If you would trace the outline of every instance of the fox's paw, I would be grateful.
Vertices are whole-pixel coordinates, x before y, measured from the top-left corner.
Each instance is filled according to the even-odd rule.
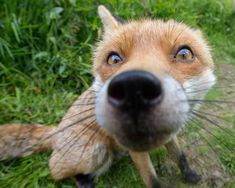
[[[94,180],[94,176],[91,174],[83,175],[85,174],[79,174],[75,176],[76,182],[76,184],[77,188],[95,188]]]
[[[184,180],[189,183],[196,184],[201,180],[201,176],[196,173],[195,171],[192,170],[188,171],[188,172],[184,174]]]
[[[180,169],[185,181],[189,183],[195,184],[197,183],[201,180],[201,176],[197,174],[194,170],[191,169],[186,158],[184,154],[182,153],[179,158],[179,165]]]

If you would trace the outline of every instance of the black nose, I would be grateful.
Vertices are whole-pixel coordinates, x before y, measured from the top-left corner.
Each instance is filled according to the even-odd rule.
[[[120,74],[113,78],[108,87],[108,100],[110,104],[116,107],[133,108],[133,107],[138,108],[149,108],[154,105],[158,104],[162,99],[163,93],[161,82],[157,77],[150,73],[145,71],[139,71],[135,70],[133,71],[128,71]]]

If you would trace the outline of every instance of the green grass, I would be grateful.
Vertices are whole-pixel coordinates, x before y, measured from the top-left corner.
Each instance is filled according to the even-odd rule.
[[[99,4],[104,4],[116,14],[125,19],[132,19],[144,17],[161,18],[165,20],[172,18],[178,21],[182,21],[191,26],[202,29],[213,50],[214,59],[217,64],[221,63],[235,65],[235,9],[232,5],[232,0],[221,1],[217,0],[201,1],[196,0],[164,1],[166,0],[150,1],[144,0],[140,1],[128,0],[119,1],[115,0],[90,1],[84,0],[56,0],[52,1],[44,0],[1,0],[0,15],[0,124],[14,122],[53,124],[57,124],[69,106],[77,96],[91,84],[92,78],[91,74],[92,54],[93,46],[100,36],[101,26],[96,9]],[[69,181],[55,183],[50,176],[47,164],[49,154],[40,154],[6,163],[0,163],[0,187],[72,187],[73,184]],[[106,175],[98,179],[97,187],[144,187],[139,176],[128,158],[115,163]],[[155,167],[163,178],[170,176],[170,169],[163,165],[166,154],[163,149],[152,154]],[[218,144],[222,161],[229,173],[235,175],[235,164],[234,153],[227,152],[224,146]],[[234,148],[234,139],[220,132],[216,133],[228,147]],[[220,97],[220,91],[215,91],[211,93],[212,98]],[[230,122],[235,122],[234,115],[231,120],[231,112],[226,111],[224,115],[230,115]],[[229,186],[235,187],[235,183]],[[235,128],[234,123],[231,129]]]

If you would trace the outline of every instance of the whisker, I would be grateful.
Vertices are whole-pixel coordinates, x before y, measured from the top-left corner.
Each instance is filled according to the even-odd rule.
[[[214,81],[204,81],[206,82],[202,81],[203,82],[195,84],[191,83],[193,84],[186,87],[184,87],[184,89],[197,88],[200,86],[207,86],[207,84],[214,83]],[[218,85],[215,85],[212,87],[216,87]]]
[[[213,106],[217,108],[221,109],[221,106],[216,103],[210,102],[212,103],[203,103],[203,100],[193,101],[195,99],[190,99],[186,100],[180,100],[180,102],[187,102],[191,105],[189,106],[194,105],[198,105],[196,104],[200,105],[198,104],[206,106],[207,105]]]
[[[183,33],[187,30],[188,30],[188,27],[184,27],[184,29],[182,29],[182,31],[178,34],[173,43],[173,47],[174,49],[177,41]]]
[[[196,93],[194,94],[199,93],[203,93],[204,91],[213,90],[227,88],[232,88],[230,87],[224,87],[220,86],[222,87],[217,86],[213,86],[213,89],[207,88],[201,88],[200,90],[200,87],[204,87],[202,85],[199,84],[195,85],[195,90],[186,91],[189,90],[186,86],[185,89],[184,87],[185,93],[189,94],[192,93]],[[178,91],[181,91],[181,89],[178,89]]]
[[[87,106],[91,105],[95,105],[95,102],[90,102],[92,103],[76,103],[70,106],[86,106],[87,104]]]
[[[87,109],[83,111],[72,115],[68,117],[62,119],[62,121],[66,120],[79,115],[83,114],[83,113],[91,111],[95,109],[95,108],[93,105],[92,107]]]
[[[206,143],[215,154],[217,158],[217,160],[219,160],[220,161],[218,157],[220,155],[218,153],[214,148],[208,139],[204,136],[202,135],[204,134],[200,134],[200,136]],[[196,120],[192,120],[192,121],[196,127],[197,126],[198,126],[199,123],[200,125],[200,122]]]
[[[84,130],[87,130],[95,123],[96,119],[97,118],[93,119],[89,124],[83,124],[85,125],[81,124],[77,126],[83,126],[85,127],[81,130],[82,131],[78,133],[80,134],[77,134],[75,133],[73,138],[69,137],[68,136],[69,142],[67,142],[56,152],[60,152],[62,148],[66,146],[68,144],[72,142],[74,138],[76,138],[75,143],[79,138],[80,140],[80,136],[86,131]],[[73,133],[72,131],[71,134]]]
[[[185,101],[184,102],[188,101],[190,104],[200,104],[206,106],[208,106],[206,105],[217,107],[215,108],[220,109],[224,107],[220,105],[224,104],[222,103],[218,104],[218,102],[203,102],[206,100],[202,100],[196,99],[194,102],[194,99],[188,99],[190,100],[185,100],[181,101],[181,102]]]
[[[96,99],[96,96],[91,96],[93,97],[82,97],[77,100],[87,100]]]
[[[220,138],[217,137],[219,136],[217,136],[207,129],[206,130],[205,126],[203,126],[199,123],[197,125],[199,126],[205,131],[212,136],[222,145],[230,152],[231,152],[233,151],[229,148],[227,146]],[[199,120],[200,123],[200,120],[199,118],[195,117],[194,120],[190,120],[192,121]]]
[[[208,91],[210,89],[208,88],[203,88],[205,89],[200,89],[192,91],[185,91],[186,94],[191,94],[204,93],[204,91]]]
[[[223,84],[223,86],[219,85],[215,85],[214,87],[220,89],[227,88],[231,88],[235,87],[235,85],[233,83],[232,85],[228,85],[224,86]]]
[[[213,125],[214,125],[219,128],[219,129],[223,131],[233,138],[234,136],[230,133],[232,132],[230,132],[226,129],[221,126],[217,123],[212,120],[211,120],[208,118],[196,112],[192,111],[193,114],[202,119],[212,124]]]
[[[235,104],[235,102],[231,101],[216,100],[208,100],[204,99],[206,100],[202,99],[188,99],[189,102],[196,102],[211,103],[218,103],[231,104]]]
[[[201,84],[197,84],[199,83],[186,87],[183,88],[185,89],[196,88],[204,86],[206,86],[206,84],[215,82],[213,81],[214,82],[210,81],[212,82],[206,82]],[[223,86],[225,85],[222,86],[218,84],[211,86],[215,89],[231,88],[235,87],[235,85],[231,84],[233,85],[229,85]]]
[[[80,158],[82,158],[85,150],[87,146],[88,146],[91,141],[93,141],[94,138],[95,140],[95,135],[99,133],[99,131],[100,127],[98,125],[96,129],[94,132],[91,136],[89,140],[83,149],[81,153],[82,154]]]
[[[49,135],[45,137],[40,139],[37,143],[32,145],[33,146],[28,147],[24,150],[21,152],[24,153],[28,151],[31,151],[34,147],[39,146],[45,141],[51,137],[65,130],[66,129],[75,125],[78,123],[79,123],[88,119],[95,116],[95,114],[90,114],[90,115],[78,120],[78,121],[72,123],[67,126],[64,127],[58,130],[57,130]]]
[[[206,137],[207,132],[202,128],[200,127],[201,121],[197,120],[192,116],[193,117],[190,117],[191,122],[188,122],[188,125],[197,128],[198,126],[200,130],[198,132],[197,130],[198,136],[195,138],[193,138],[193,142],[188,143],[185,145],[183,150],[187,149],[188,150],[192,150],[192,145],[194,145],[193,148],[194,151],[196,146],[196,148],[204,148],[209,147],[210,149],[215,155],[216,160],[215,163],[218,163],[222,165],[223,167],[223,165],[219,157],[220,156],[220,152],[216,148]],[[193,153],[197,154],[192,156],[194,157],[189,159],[195,160],[194,161],[195,163],[201,166],[202,165],[204,166],[200,159],[199,161],[198,159],[202,158],[202,155],[210,160],[215,159],[213,158],[211,158],[211,153],[210,155],[209,151],[207,151],[202,153],[200,152],[193,152]],[[214,155],[212,156],[214,157]],[[212,165],[213,167],[213,164]]]
[[[95,94],[99,92],[99,90],[91,89],[88,91],[91,93],[95,93]]]
[[[231,123],[231,122],[227,120],[220,116],[206,112],[193,109],[192,111],[194,111],[202,115],[205,115],[203,114],[214,117],[227,123]]]
[[[80,151],[80,156],[74,160],[76,160],[76,162],[81,160],[84,154],[87,147],[90,143],[91,142],[94,140],[95,140],[96,137],[94,136],[100,133],[99,131],[100,127],[98,126],[96,126],[96,128],[93,133],[90,137],[88,141],[85,145],[81,145],[83,148],[81,152]],[[73,148],[73,147],[77,142],[79,138],[76,138],[76,139],[70,148],[69,147],[60,158],[61,160],[67,152],[69,152],[70,149]],[[102,137],[102,141],[104,138],[105,137]],[[57,166],[55,165],[53,168],[54,168]],[[85,130],[87,131],[90,129]],[[76,164],[77,165],[80,163]],[[92,156],[91,157],[92,159]]]
[[[72,149],[74,145],[78,143],[79,139],[81,139],[80,135],[82,135],[86,133],[93,125],[93,123],[97,120],[93,120],[93,121],[88,124],[88,125],[83,128],[81,132],[78,135],[75,133],[72,139],[71,137],[67,138],[70,140],[64,144],[57,152],[53,153],[53,155],[55,155],[63,150],[63,153],[58,161],[60,161],[65,155],[66,154],[71,150],[69,149]],[[72,147],[70,147],[65,150],[64,149],[65,146],[71,143],[72,142],[73,142],[71,146]],[[57,162],[56,165],[52,168],[56,168]],[[73,133],[72,131],[71,134]]]

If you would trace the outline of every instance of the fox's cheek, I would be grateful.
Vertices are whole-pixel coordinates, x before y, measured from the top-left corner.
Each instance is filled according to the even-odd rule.
[[[216,77],[211,69],[208,69],[200,74],[200,75],[193,77],[185,81],[183,84],[184,89],[187,96],[188,100],[199,100],[203,99],[209,90],[216,82]]]

